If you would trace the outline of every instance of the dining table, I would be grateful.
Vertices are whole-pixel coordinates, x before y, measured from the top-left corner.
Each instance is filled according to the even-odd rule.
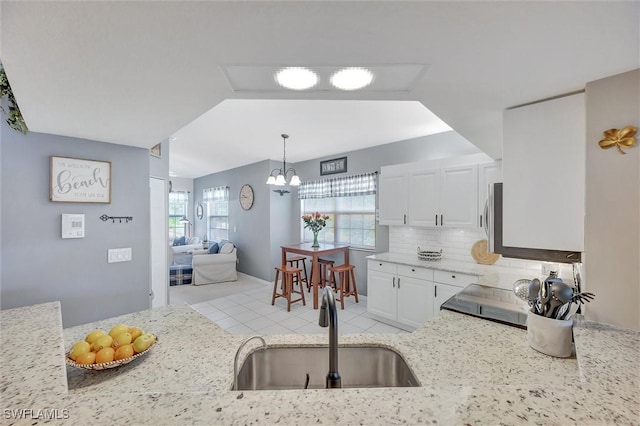
[[[339,253],[343,253],[344,257],[344,264],[349,265],[349,253],[350,245],[346,244],[320,243],[318,247],[313,247],[311,242],[306,242],[281,246],[282,252],[282,266],[286,266],[287,262],[287,253],[293,253],[311,257],[312,259],[312,272],[311,283],[313,291],[313,309],[318,309],[318,292],[320,281],[320,269],[318,261],[320,257]]]

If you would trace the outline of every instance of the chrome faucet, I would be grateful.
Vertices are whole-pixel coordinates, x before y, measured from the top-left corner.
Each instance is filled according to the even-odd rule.
[[[329,371],[326,377],[326,388],[341,388],[341,379],[338,370],[338,315],[333,290],[330,286],[325,286],[320,310],[319,323],[320,327],[330,327],[329,332]]]

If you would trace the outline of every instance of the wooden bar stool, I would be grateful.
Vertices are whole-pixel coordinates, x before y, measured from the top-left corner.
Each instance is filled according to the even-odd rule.
[[[341,309],[344,309],[344,303],[345,297],[354,296],[356,303],[359,303],[354,270],[356,266],[349,264],[343,264],[330,269],[330,273],[338,273],[339,289],[339,298],[334,299],[340,302],[341,306]]]
[[[300,276],[301,270],[300,268],[293,268],[289,266],[275,267],[276,273],[274,282],[274,286],[272,298],[272,305],[274,305],[276,298],[281,297],[286,298],[287,302],[287,311],[291,310],[291,304],[300,301],[306,306],[306,304]],[[281,293],[277,293],[278,287],[279,277],[282,272],[282,278],[280,287],[281,289]],[[293,293],[298,293],[301,297],[294,300],[290,299]],[[294,282],[298,282],[298,292],[294,288]]]
[[[335,288],[336,288],[336,283],[335,274],[330,273],[330,269],[334,266],[335,262],[331,260],[319,258],[318,263],[320,268],[320,272],[319,287],[322,288],[328,284]],[[309,280],[307,283],[307,288],[310,292],[311,287],[311,283]],[[313,265],[312,263],[311,272],[311,278],[313,275]]]
[[[286,262],[292,267],[296,268],[300,268],[299,262],[302,262],[302,268],[303,272],[301,281],[307,284],[307,288],[310,288],[310,282],[306,267],[306,261],[305,263],[306,257],[304,256],[294,256],[287,258]]]

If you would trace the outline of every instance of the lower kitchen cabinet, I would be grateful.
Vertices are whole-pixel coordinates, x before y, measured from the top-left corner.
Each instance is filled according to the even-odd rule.
[[[455,273],[374,260],[368,261],[367,293],[368,313],[376,319],[404,329],[411,330],[419,327],[439,313],[440,307],[445,301],[468,285],[478,281],[478,277],[473,275]]]
[[[433,316],[433,270],[391,263],[370,260],[368,264],[367,291],[367,298],[368,312],[377,319],[405,329],[413,329],[420,326]]]

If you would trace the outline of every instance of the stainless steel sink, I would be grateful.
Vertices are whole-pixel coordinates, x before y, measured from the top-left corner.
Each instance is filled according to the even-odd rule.
[[[325,388],[325,380],[329,367],[327,347],[290,346],[259,349],[248,355],[238,373],[238,390],[272,390],[295,389],[314,389]],[[338,348],[339,360],[339,369],[342,380],[342,388],[408,387],[420,386],[420,384],[401,355],[392,349],[375,346],[342,346]],[[309,382],[306,387],[307,373]]]

